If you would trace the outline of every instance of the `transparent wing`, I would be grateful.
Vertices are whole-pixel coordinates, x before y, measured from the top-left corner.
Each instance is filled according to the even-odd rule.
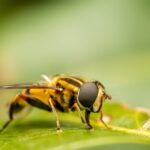
[[[0,86],[0,90],[7,89],[29,89],[27,88],[32,89],[52,89],[60,91],[63,89],[54,86],[44,85],[46,84],[34,83],[24,83],[22,84],[18,84],[6,85]]]

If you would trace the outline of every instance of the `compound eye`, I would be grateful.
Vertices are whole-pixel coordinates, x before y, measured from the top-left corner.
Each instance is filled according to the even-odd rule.
[[[88,82],[90,83],[86,83],[81,86],[80,89],[78,96],[78,99],[81,105],[85,107],[91,107],[95,101],[97,97],[98,93],[98,88],[96,84],[92,82]]]

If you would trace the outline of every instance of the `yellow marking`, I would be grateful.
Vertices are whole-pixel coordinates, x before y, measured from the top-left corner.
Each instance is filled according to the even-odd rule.
[[[69,83],[66,81],[60,79],[58,82],[58,84],[59,82],[61,86],[62,85],[65,89],[70,90],[74,92],[76,92],[80,89],[74,85]]]
[[[99,91],[96,99],[93,105],[93,111],[96,112],[97,112],[100,106],[101,102],[101,98],[103,94],[103,92],[101,88],[102,87],[99,87]]]
[[[56,90],[50,90],[52,89],[46,90],[48,89],[44,90],[45,89],[30,89],[30,94],[29,95],[40,100],[42,102],[47,105],[49,105],[48,98],[49,100],[49,97],[46,93],[45,95],[45,91],[46,91],[50,94],[54,94],[54,91]]]

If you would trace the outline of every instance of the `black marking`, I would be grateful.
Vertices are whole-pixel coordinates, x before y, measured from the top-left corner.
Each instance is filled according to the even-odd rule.
[[[19,105],[21,104],[17,103],[14,105],[14,113],[20,112],[25,106]]]
[[[51,110],[50,106],[47,105],[42,102],[38,99],[33,97],[27,97],[26,102],[35,107],[49,111],[51,111]]]
[[[62,112],[64,112],[65,111],[63,107],[55,100],[53,100],[54,102],[54,107],[58,110]]]
[[[64,90],[64,88],[59,82],[58,84],[57,82],[56,87],[61,89]],[[59,91],[58,90],[58,92],[59,92]]]
[[[69,104],[69,108],[70,108],[74,105],[75,101],[75,96],[72,96],[69,102],[71,102]]]
[[[104,89],[105,89],[105,87],[102,83],[98,81],[94,81],[95,83],[99,85]]]
[[[25,94],[30,95],[30,89],[26,89],[25,92]]]
[[[83,83],[84,83],[86,82],[82,79],[78,77],[72,76],[70,77],[74,78],[79,81]]]
[[[80,83],[70,78],[61,78],[61,80],[65,81],[73,85],[73,86],[80,87],[82,85]]]
[[[13,116],[15,105],[13,102],[10,106],[9,111],[9,119],[12,120],[13,120]]]

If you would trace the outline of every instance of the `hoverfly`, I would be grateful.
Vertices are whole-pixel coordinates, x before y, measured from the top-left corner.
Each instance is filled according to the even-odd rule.
[[[80,117],[82,122],[85,126],[88,129],[92,129],[92,127],[90,123],[90,113],[92,112],[96,113],[100,112],[100,119],[103,124],[107,127],[107,124],[103,121],[103,117],[102,110],[103,102],[107,99],[111,100],[111,96],[110,96],[106,93],[105,88],[99,81],[87,81],[83,79],[73,76],[60,75],[56,75],[50,78],[45,75],[41,75],[44,79],[43,81],[35,83],[29,84],[16,84],[12,85],[0,86],[0,89],[24,89],[14,97],[10,103],[9,110],[9,117],[8,121],[4,124],[0,131],[2,131],[12,122],[15,113],[18,113],[28,106],[32,106],[45,110],[52,112],[53,112],[56,122],[56,128],[58,132],[62,131],[61,128],[58,116],[57,111],[65,112],[74,111],[78,111]],[[85,112],[85,117],[83,117],[82,113],[83,109]]]

